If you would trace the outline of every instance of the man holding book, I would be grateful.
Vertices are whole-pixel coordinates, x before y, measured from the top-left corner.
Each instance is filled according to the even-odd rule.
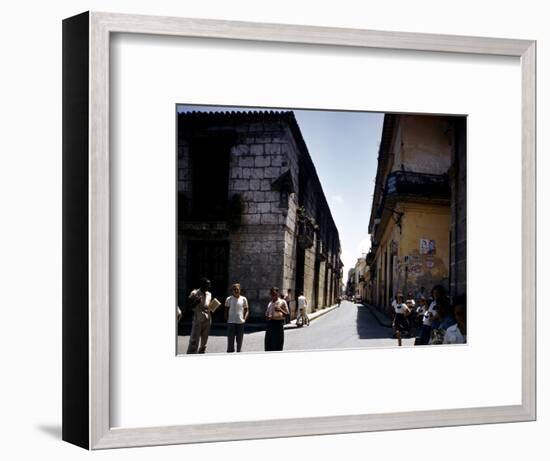
[[[187,354],[201,353],[205,353],[209,334],[212,320],[211,317],[212,312],[215,311],[220,304],[215,298],[213,300],[211,294],[208,290],[210,289],[210,281],[206,278],[201,278],[200,283],[200,288],[193,290],[189,296],[189,304],[194,313],[192,322],[192,326]]]

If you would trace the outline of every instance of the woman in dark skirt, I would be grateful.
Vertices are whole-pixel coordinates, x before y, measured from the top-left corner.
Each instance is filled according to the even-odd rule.
[[[285,316],[289,314],[289,311],[285,300],[280,298],[279,293],[279,289],[276,287],[272,287],[270,293],[271,297],[271,301],[268,306],[265,314],[267,319],[265,341],[265,351],[282,351],[284,344],[284,330]]]
[[[410,311],[409,307],[404,303],[404,298],[402,294],[398,294],[396,298],[397,302],[394,304],[394,318],[393,322],[394,334],[398,341],[399,345],[401,345],[401,339],[403,335],[407,335],[409,331],[409,322],[408,318]]]

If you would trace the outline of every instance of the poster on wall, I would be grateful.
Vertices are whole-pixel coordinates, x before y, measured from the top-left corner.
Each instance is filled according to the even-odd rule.
[[[436,253],[436,244],[435,240],[425,239],[420,239],[420,254],[423,255],[435,255]]]

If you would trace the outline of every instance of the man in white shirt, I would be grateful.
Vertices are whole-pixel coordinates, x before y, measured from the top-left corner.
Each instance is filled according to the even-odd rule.
[[[297,300],[297,305],[298,315],[296,320],[296,324],[299,325],[300,323],[304,325],[309,325],[309,319],[307,315],[307,309],[308,305],[306,297],[304,296],[303,292],[300,292],[300,294]]]
[[[235,340],[237,347],[237,352],[241,352],[244,334],[244,326],[249,314],[248,302],[246,297],[240,295],[241,289],[239,282],[232,285],[232,296],[227,297],[225,304],[225,318],[227,322],[227,327],[228,342],[227,353],[235,352]]]
[[[189,345],[187,350],[187,354],[205,353],[211,325],[211,314],[209,310],[209,305],[212,299],[212,294],[208,291],[210,288],[210,281],[206,278],[201,278],[200,283],[200,288],[193,290],[189,296],[189,302],[194,313],[193,318]]]

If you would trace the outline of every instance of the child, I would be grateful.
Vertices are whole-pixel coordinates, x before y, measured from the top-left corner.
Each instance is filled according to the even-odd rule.
[[[432,303],[429,308],[425,309],[422,315],[422,324],[419,342],[420,345],[427,345],[429,342],[432,328],[432,324],[434,320],[435,312],[435,305],[436,304]],[[423,309],[427,306],[427,302],[423,308]]]
[[[421,296],[418,301],[418,306],[416,309],[416,316],[415,320],[417,325],[419,329],[421,329],[423,317],[424,315],[428,310],[428,304],[427,299],[423,296]]]
[[[398,345],[401,346],[401,339],[403,333],[408,334],[409,330],[409,324],[408,317],[411,312],[409,308],[404,302],[404,298],[402,294],[398,294],[396,298],[396,302],[394,306],[394,318],[393,322],[394,334],[398,341]]]

